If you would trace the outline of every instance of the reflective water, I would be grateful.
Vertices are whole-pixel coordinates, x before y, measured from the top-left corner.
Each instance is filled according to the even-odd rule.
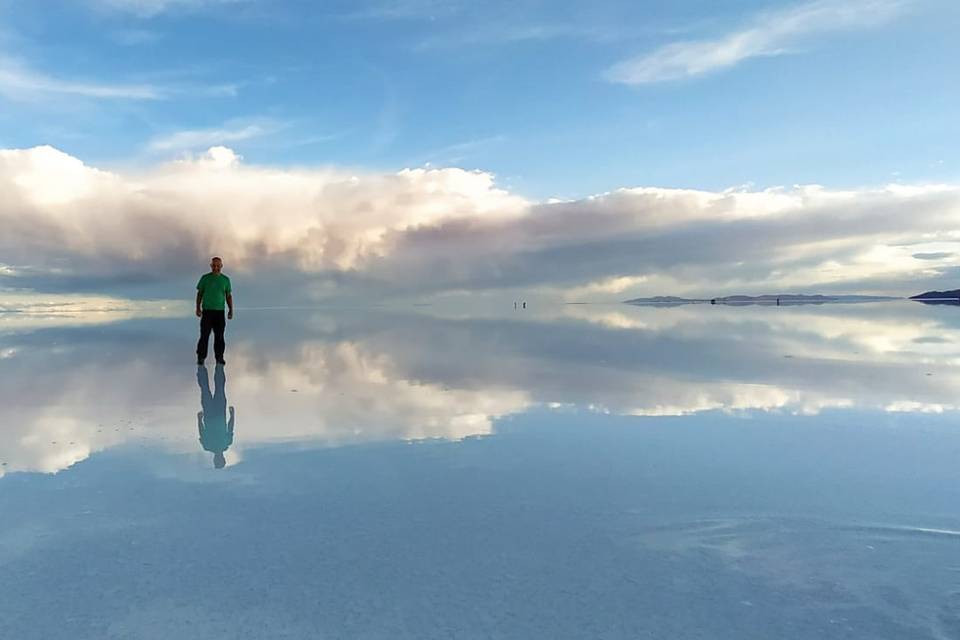
[[[891,302],[797,307],[639,307],[582,305],[498,312],[447,308],[243,311],[228,329],[227,366],[198,369],[192,362],[196,320],[186,317],[129,319],[104,315],[0,315],[0,638],[960,638],[960,308]]]

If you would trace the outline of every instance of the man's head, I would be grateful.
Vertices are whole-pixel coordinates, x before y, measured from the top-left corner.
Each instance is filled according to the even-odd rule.
[[[212,273],[220,273],[222,269],[223,263],[222,259],[216,256],[211,259],[210,265]]]
[[[222,452],[215,452],[213,458],[213,464],[215,469],[223,469],[226,463],[225,458]]]

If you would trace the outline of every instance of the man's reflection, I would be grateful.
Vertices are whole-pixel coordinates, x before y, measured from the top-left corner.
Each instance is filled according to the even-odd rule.
[[[226,418],[227,406],[225,394],[225,380],[224,367],[218,364],[215,368],[214,376],[215,390],[211,396],[207,369],[203,365],[197,367],[197,380],[200,387],[202,410],[197,415],[199,436],[200,442],[204,450],[213,453],[213,463],[215,468],[219,469],[225,466],[224,452],[228,449],[233,442],[235,411],[233,406],[229,407],[230,418],[228,423]]]

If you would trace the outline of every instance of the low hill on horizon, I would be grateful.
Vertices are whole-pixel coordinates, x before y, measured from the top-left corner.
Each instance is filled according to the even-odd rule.
[[[626,304],[667,306],[689,304],[721,304],[732,305],[773,304],[788,305],[865,302],[900,299],[892,296],[798,294],[764,294],[755,296],[745,295],[736,295],[707,298],[686,298],[675,296],[658,296],[646,298],[637,298],[624,301]]]
[[[911,300],[956,300],[960,299],[960,289],[954,289],[956,290],[940,291],[929,291],[910,297]]]

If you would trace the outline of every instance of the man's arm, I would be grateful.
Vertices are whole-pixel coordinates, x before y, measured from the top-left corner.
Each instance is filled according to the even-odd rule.
[[[233,316],[233,302],[232,293],[228,293],[226,296],[226,301],[228,308],[228,313],[227,318],[232,320]]]
[[[197,413],[198,425],[198,434],[202,439],[204,427],[203,422],[203,411]]]
[[[228,424],[228,433],[232,436],[234,431],[235,417],[235,409],[233,406],[229,406],[229,412],[230,416]]]
[[[196,317],[202,317],[201,306],[202,298],[203,296],[202,291],[197,290],[196,298]]]

